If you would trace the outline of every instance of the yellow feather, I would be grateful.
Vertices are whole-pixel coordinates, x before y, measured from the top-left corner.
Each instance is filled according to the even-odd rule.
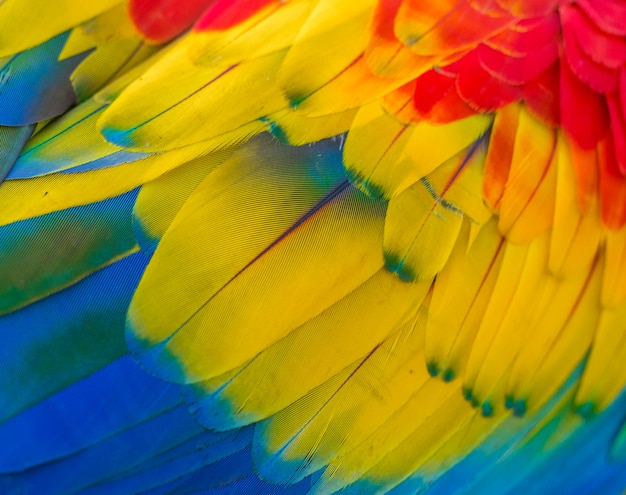
[[[312,326],[308,331],[312,349],[318,349],[329,359],[323,363],[319,362],[318,354],[308,350],[300,371],[291,370],[291,386],[287,377],[274,383],[276,389],[283,385],[292,388],[297,387],[299,382],[310,383],[307,373],[316,375],[331,363],[332,369],[356,353],[349,350],[350,342],[359,349],[360,362],[330,396],[312,393],[313,397],[305,397],[257,426],[257,440],[263,441],[263,455],[257,454],[255,461],[263,476],[272,476],[263,468],[277,462],[276,457],[293,462],[290,479],[299,479],[323,467],[337,456],[355,447],[405,403],[426,378],[420,362],[423,357],[423,330],[424,318],[412,318],[398,329],[401,323],[418,308],[429,288],[429,284],[404,284],[383,270],[373,277],[349,297],[327,312],[326,322],[338,321],[339,327],[328,326],[323,332],[324,339],[313,337],[316,328]],[[339,340],[326,338],[333,328],[345,330],[347,335]],[[374,335],[365,338],[361,330],[366,323]],[[391,331],[396,332],[383,341],[383,337]],[[317,343],[324,340],[323,347]],[[270,396],[276,394],[269,389]]]
[[[186,377],[170,377],[177,380],[197,381],[221,374],[243,363],[325,309],[366,280],[382,266],[381,244],[384,207],[349,188],[337,168],[329,172],[317,164],[317,148],[272,147],[264,137],[245,146],[197,187],[162,240],[139,285],[129,311],[128,321],[142,347],[164,343],[153,352],[173,353],[180,361]],[[323,207],[314,209],[331,188],[336,197]],[[299,161],[303,152],[310,162],[307,170]]]
[[[88,100],[77,106],[39,130],[28,143],[22,152],[14,168],[18,170],[23,166],[32,170],[30,176],[69,169],[112,155],[121,149],[109,143],[96,131],[96,121],[110,103],[114,101],[129,84],[136,79],[153,63],[160,58],[159,54],[115,80]]]
[[[544,232],[551,226],[554,214],[557,170],[556,169],[556,153],[553,152],[538,186],[529,198],[527,203],[507,232],[506,222],[501,222],[500,227],[506,234],[507,238],[514,242],[528,242]],[[508,205],[506,191],[505,193],[503,207],[503,213]]]
[[[517,286],[522,277],[529,252],[529,245],[517,246],[507,242],[504,248],[504,253],[497,279],[490,301],[484,314],[477,334],[469,356],[464,377],[464,389],[467,394],[473,394],[473,388],[494,340],[498,337],[498,333],[508,309],[515,297]],[[475,401],[481,401],[480,397]]]
[[[439,477],[446,468],[450,468],[463,458],[474,449],[480,446],[490,434],[510,416],[506,415],[500,415],[496,417],[484,417],[483,415],[475,413],[474,415],[470,415],[469,420],[461,427],[457,429],[453,433],[428,459],[424,460],[417,473],[415,473],[425,477],[429,475],[435,478]],[[462,414],[467,414],[467,408],[463,409],[461,405],[459,408]]]
[[[530,318],[525,323],[527,327],[525,331],[521,347],[512,365],[507,387],[507,397],[513,400],[517,399],[515,391],[531,377],[561,339],[569,340],[569,335],[564,335],[564,332],[580,329],[568,324],[577,308],[584,291],[592,276],[591,270],[578,270],[574,276],[559,280],[552,276],[545,277],[543,282],[536,286],[536,295],[528,301],[526,313]],[[561,365],[543,386],[549,385],[553,393],[568,378],[583,358],[584,347],[581,352],[571,354],[561,361]],[[576,333],[582,343],[590,341],[591,333],[588,329]],[[520,414],[525,410],[526,405],[519,402]]]
[[[344,155],[345,164],[354,184],[372,195],[390,198],[398,194],[470,145],[484,133],[490,122],[489,118],[482,116],[475,116],[445,125],[436,125],[425,122],[412,125],[402,123],[386,112],[378,101],[360,108],[347,139]]]
[[[333,137],[335,139],[339,139],[343,141],[345,137],[337,135],[344,133],[349,130],[357,112],[356,108],[338,113],[325,116],[312,118],[289,109],[270,116],[269,120],[271,120],[270,131],[276,138],[287,142],[292,145],[302,145]]]
[[[319,0],[310,16],[306,21],[297,36],[280,70],[279,81],[291,104],[307,111],[312,108],[316,110],[316,115],[322,114],[314,103],[317,99],[311,96],[343,71],[363,50],[367,40],[367,30],[375,4],[375,0],[366,0],[357,4],[349,0]],[[335,113],[352,107],[336,100],[332,102],[336,108],[332,111],[322,113]]]
[[[0,6],[0,57],[7,56],[35,46],[62,32],[107,10],[121,3],[123,0],[99,0],[91,2],[86,2],[79,0],[57,0],[53,2],[46,0],[5,0]],[[64,15],[59,15],[60,11]]]
[[[586,212],[581,212],[578,199],[578,189],[573,164],[567,143],[563,136],[559,135],[557,146],[557,180],[554,218],[554,222],[551,230],[549,264],[549,270],[557,276],[567,276],[587,266],[592,260],[598,249],[602,232],[597,207],[597,202],[594,198]]]
[[[545,230],[552,220],[552,211],[540,212],[544,205],[550,205],[550,199],[554,194],[554,167],[550,165],[554,160],[556,141],[556,133],[538,120],[523,107],[520,111],[514,150],[510,170],[501,201],[499,228],[504,235],[511,235],[514,242],[527,242]],[[538,201],[533,205],[536,196]],[[524,213],[528,207],[530,212]]]
[[[482,223],[491,215],[482,202],[481,191],[481,179],[485,156],[483,148],[461,152],[421,180],[390,201],[385,226],[384,250],[388,268],[407,280],[430,280],[439,272],[447,260],[459,234],[465,213]]]
[[[208,155],[202,156],[187,163],[171,171],[144,185],[137,196],[133,212],[138,227],[149,237],[155,239],[160,239],[164,234],[187,199],[200,182],[212,171],[232,155],[234,148],[227,148]]]
[[[157,64],[134,83],[112,104],[99,121],[99,129],[109,141],[127,149],[165,150],[195,143],[233,130],[287,108],[289,104],[275,80],[277,72],[285,56],[287,48],[292,43],[311,10],[310,2],[287,3],[274,14],[262,19],[247,31],[241,28],[234,33],[226,32],[221,39],[218,35],[193,32],[176,45]],[[172,128],[186,127],[186,133],[171,133]],[[255,49],[249,50],[253,40]],[[224,50],[215,50],[222,45]]]
[[[626,306],[622,305],[614,309],[604,309],[601,313],[593,343],[576,398],[576,403],[584,416],[599,412],[609,405],[626,385],[626,368],[624,364],[626,360]]]
[[[431,280],[443,267],[457,239],[462,223],[462,213],[446,207],[432,197],[422,183],[418,183],[390,202],[386,221],[384,246],[388,268],[396,273],[404,280]]]
[[[389,38],[373,31],[370,39],[365,51],[365,57],[368,65],[376,75],[384,77],[403,77],[410,76],[415,79],[422,73],[430,70],[437,61],[434,57],[424,57],[414,54],[411,49],[394,38]],[[378,3],[378,12],[379,16],[384,4]]]
[[[593,340],[600,315],[599,297],[603,267],[602,263],[598,262],[587,279],[586,284],[567,320],[558,335],[547,335],[548,342],[545,349],[540,349],[536,343],[526,351],[522,351],[518,360],[520,364],[524,363],[524,354],[529,351],[534,352],[540,351],[538,357],[533,360],[534,369],[528,369],[522,378],[515,369],[511,376],[517,376],[517,380],[511,382],[509,386],[509,396],[515,410],[520,414],[525,410],[534,411],[553,395],[564,381],[570,376],[571,372],[582,360],[587,352]],[[537,327],[535,339],[542,339],[542,329]],[[559,309],[555,302],[555,309]]]
[[[106,105],[92,99],[71,110],[44,128],[31,139],[20,155],[17,167],[30,162],[38,162],[44,165],[39,167],[42,174],[48,172],[45,164],[55,164],[54,171],[61,171],[111,155],[121,149],[108,143],[99,133],[95,132],[95,115],[101,112]]]
[[[491,341],[480,362],[475,361],[478,355],[473,347],[468,366],[480,368],[471,387],[473,400],[477,400],[484,404],[488,403],[487,408],[499,407],[504,401],[498,396],[504,383],[503,379],[508,374],[518,352],[527,336],[527,332],[532,324],[532,316],[528,310],[537,301],[538,289],[543,284],[548,282],[545,270],[547,261],[548,245],[547,236],[544,235],[530,245],[520,276],[508,280],[507,283],[514,284],[514,295],[503,311],[502,318],[499,324],[489,328],[491,321],[487,319],[488,311],[481,326],[477,340],[483,335],[492,335]],[[498,303],[496,298],[492,297],[490,307]],[[506,273],[501,270],[501,275],[498,284]],[[498,289],[497,285],[494,291],[494,297]],[[466,380],[466,386],[470,385]]]
[[[419,305],[429,287],[428,285],[414,286],[402,283],[382,268],[360,287],[320,315],[309,321],[255,357],[235,376],[228,381],[220,392],[220,399],[232,404],[233,416],[228,419],[229,425],[239,425],[263,419],[289,405],[378,346],[388,334],[396,329]],[[412,342],[405,336],[392,339],[400,342],[413,352]],[[369,332],[362,332],[365,325],[369,328]],[[401,352],[410,352],[404,346]],[[385,352],[392,352],[388,345]],[[318,359],[321,355],[325,356],[324,360]]]
[[[426,338],[426,358],[431,374],[441,374],[445,380],[449,380],[463,373],[472,345],[496,282],[504,249],[504,243],[494,219],[485,225],[468,249],[468,221],[465,222],[465,232],[460,235],[447,263],[437,277],[429,310]]]
[[[395,452],[400,452],[410,439],[416,440],[411,446],[409,456],[418,463],[444,441],[447,436],[453,433],[455,423],[466,419],[465,414],[473,415],[474,411],[463,399],[458,386],[427,378],[426,370],[422,369],[424,381],[407,402],[390,417],[366,439],[354,448],[338,457],[330,463],[314,487],[314,494],[331,493],[365,476],[375,476],[377,480],[393,479],[395,472],[393,465],[379,467],[377,472],[373,471],[378,463]],[[398,466],[403,468],[404,460]],[[418,453],[423,446],[422,455]]]
[[[421,468],[435,455],[449,443],[455,440],[467,430],[478,413],[470,408],[458,392],[432,413],[411,435],[389,454],[383,458],[371,469],[366,473],[366,477],[380,484],[388,489],[396,485]],[[452,456],[456,455],[455,451],[451,451]],[[491,426],[488,422],[487,429]]]
[[[483,225],[491,218],[491,213],[484,203],[481,190],[486,154],[486,149],[481,141],[445,161],[425,178],[429,185],[444,201],[455,206],[474,224]]]
[[[77,26],[72,30],[59,55],[59,60],[63,60],[86,51],[97,47],[99,43],[110,41],[118,41],[124,39],[141,39],[128,14],[128,6],[121,3],[102,13],[96,17],[86,21]]]
[[[158,151],[171,149],[199,142],[239,128],[286,107],[287,103],[269,74],[274,74],[285,53],[279,52],[233,66],[206,68],[192,65],[183,53],[173,52],[171,56],[159,63],[125,91],[106,111],[98,122],[98,128],[108,140],[117,145],[131,150]],[[186,133],[172,133],[171,129],[178,126],[185,126]]]
[[[621,306],[626,299],[626,227],[618,231],[605,230],[605,245],[606,261],[602,291],[602,304],[610,308],[617,308]]]
[[[240,63],[246,60],[261,57],[288,48],[293,43],[318,1],[314,0],[291,0],[287,2],[270,2],[267,7],[260,10],[242,22],[225,30],[194,31],[185,44],[188,58],[196,65],[207,67],[214,66],[224,67]]]
[[[128,6],[124,3],[73,29],[59,57],[61,60],[86,51],[96,49],[76,69],[72,74],[71,79],[79,102],[90,96],[102,86],[128,71],[158,51],[159,46],[147,44],[133,24],[128,14]]]
[[[121,40],[116,43],[104,44],[97,49],[95,53],[82,62],[72,74],[71,78],[72,84],[77,95],[77,101],[81,102],[90,96],[102,86],[115,77],[122,75],[156,53],[157,47],[145,44],[136,38],[128,40]]]
[[[31,179],[7,180],[2,185],[2,194],[0,198],[0,225],[72,207],[91,203],[119,195],[154,179],[184,163],[206,154],[214,147],[208,142],[195,145],[165,153],[151,156],[142,160],[117,166],[92,171],[69,174],[65,173],[57,173]]]

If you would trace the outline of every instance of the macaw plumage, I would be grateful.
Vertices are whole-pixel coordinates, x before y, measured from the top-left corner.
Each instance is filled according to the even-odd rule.
[[[622,0],[99,0],[3,0],[0,9],[0,493],[15,494],[378,494],[622,494],[626,488],[626,3]]]

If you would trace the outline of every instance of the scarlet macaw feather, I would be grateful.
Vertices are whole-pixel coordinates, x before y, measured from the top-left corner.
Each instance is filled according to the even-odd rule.
[[[626,7],[619,0],[448,0],[436,3],[420,0],[291,0],[144,0],[48,3],[37,0],[0,0],[0,160],[0,274],[0,491],[11,493],[469,493],[622,493],[626,487],[626,175]]]

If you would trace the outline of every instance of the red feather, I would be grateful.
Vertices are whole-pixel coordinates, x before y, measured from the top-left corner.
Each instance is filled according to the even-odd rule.
[[[580,146],[584,149],[591,149],[606,135],[608,127],[608,113],[605,101],[601,94],[594,91],[577,78],[566,61],[560,61],[560,108],[561,124],[568,135]]]
[[[460,62],[459,74],[457,80],[457,90],[464,101],[477,112],[488,112],[493,111],[507,104],[520,99],[521,95],[521,91],[519,87],[513,86],[502,80],[494,77],[481,66],[477,50],[474,50],[464,57]]]
[[[151,41],[163,43],[177,36],[190,27],[195,21],[215,0],[187,0],[183,2],[175,0],[130,0],[129,5],[130,15],[138,30]]]
[[[213,6],[206,12],[194,27],[197,31],[210,30],[226,30],[245,20],[268,5],[273,3],[280,4],[279,0],[217,0]]]

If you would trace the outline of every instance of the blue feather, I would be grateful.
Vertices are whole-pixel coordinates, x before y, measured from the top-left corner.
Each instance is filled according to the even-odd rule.
[[[50,395],[88,376],[127,353],[123,332],[126,312],[135,287],[149,260],[143,253],[137,253],[99,271],[66,289],[11,314],[0,316],[0,332],[2,339],[0,350],[0,361],[2,368],[0,375],[0,420],[5,420]]]
[[[70,81],[70,75],[90,52],[85,52],[60,61],[59,56],[69,36],[69,32],[65,32],[36,47],[0,60],[0,125],[11,126],[23,126],[36,123],[59,115],[76,103],[76,96]]]
[[[15,127],[0,126],[0,183],[5,179],[10,172],[22,149],[34,131],[35,125],[27,125]]]

